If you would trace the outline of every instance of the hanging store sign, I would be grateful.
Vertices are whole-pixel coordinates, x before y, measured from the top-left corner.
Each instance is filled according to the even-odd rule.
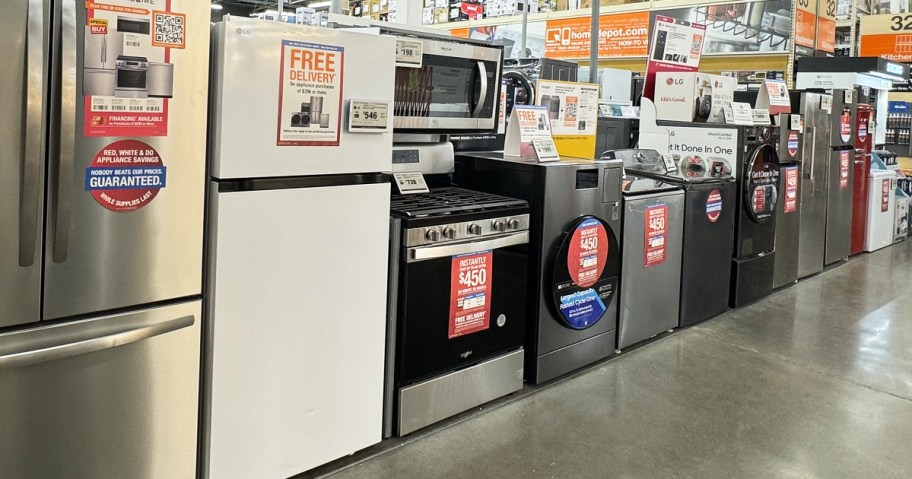
[[[490,309],[492,270],[492,263],[493,255],[491,250],[463,255],[453,256],[451,264],[451,294],[448,336],[449,339],[485,330],[490,327]]]
[[[621,13],[620,14],[600,15],[599,20],[598,53],[600,57],[642,57],[648,54],[648,34],[649,12]],[[591,38],[590,18],[585,17],[548,20],[546,23],[545,56],[549,58],[568,59],[589,58]]]
[[[893,61],[902,62],[912,62],[912,14],[888,14],[884,15],[869,15],[861,17],[860,34],[860,42],[859,57],[883,57]]]
[[[660,72],[687,71],[698,71],[703,48],[703,43],[706,33],[706,26],[666,16],[656,16],[651,46],[647,63],[643,96],[652,100],[654,95],[656,73]]]
[[[809,48],[815,48],[816,42],[818,0],[796,0],[796,14],[794,22],[795,26],[795,37],[794,41],[796,45]]]
[[[816,49],[828,53],[835,53],[836,17],[836,0],[818,0],[817,5]],[[798,0],[799,4],[803,0]]]
[[[316,44],[283,39],[282,44],[278,105],[277,146],[338,146],[340,142],[342,107],[342,99],[344,48],[337,46]]]

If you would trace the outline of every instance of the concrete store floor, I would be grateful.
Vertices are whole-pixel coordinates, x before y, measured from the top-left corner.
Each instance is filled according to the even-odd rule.
[[[561,382],[392,449],[331,475],[331,479],[370,478],[770,478],[912,478],[912,240],[877,252],[861,256],[752,305],[660,339]]]

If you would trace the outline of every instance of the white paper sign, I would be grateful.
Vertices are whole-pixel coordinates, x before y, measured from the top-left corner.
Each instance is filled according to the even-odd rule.
[[[680,158],[679,167],[686,176],[692,171],[700,172],[710,170],[730,171],[732,176],[737,176],[738,150],[738,130],[734,128],[714,128],[666,126],[668,134],[664,141],[659,135],[643,135],[641,131],[639,148],[648,149],[653,149],[663,154],[672,154]]]
[[[423,54],[423,42],[414,40],[402,39],[396,39],[396,66],[412,68],[419,68],[422,66]]]
[[[732,115],[730,119],[726,118],[728,123],[740,125],[753,125],[753,120],[752,109],[748,103],[736,102],[731,102],[731,109]]]
[[[821,95],[821,109],[828,113],[832,113],[832,107],[833,99],[831,95]]]
[[[754,125],[771,125],[769,111],[766,109],[752,109],[752,119]]]
[[[539,106],[516,105],[513,109],[508,123],[504,149],[506,155],[518,156],[528,159],[538,159],[532,142],[535,139],[552,139],[551,127],[547,107]]]
[[[400,194],[428,193],[429,189],[421,172],[403,172],[401,173],[393,173],[394,181]]]
[[[796,131],[801,131],[803,127],[803,120],[800,114],[791,114],[790,117],[790,129]]]
[[[389,101],[379,100],[358,100],[352,99],[349,103],[348,132],[379,133],[390,131],[390,121],[389,123],[391,105]]]
[[[552,138],[536,138],[532,140],[532,144],[539,162],[559,161],[559,156],[557,150]]]
[[[788,113],[791,111],[791,102],[786,84],[783,80],[771,80],[767,79],[764,83],[759,92],[755,107],[767,109],[771,114]]]
[[[633,106],[621,106],[622,116],[625,118],[632,118],[634,119],[639,117],[639,112],[637,107]]]
[[[282,39],[282,63],[279,96],[279,105],[277,146],[338,146],[340,142],[340,130],[342,111],[342,96],[344,52],[344,47]]]
[[[663,161],[665,165],[667,172],[672,173],[677,171],[677,166],[675,162],[674,155],[669,153],[664,153],[666,154],[662,154]]]
[[[547,107],[554,135],[592,135],[596,134],[599,100],[598,84],[564,82],[545,80],[540,80],[537,85],[536,92],[536,104]]]

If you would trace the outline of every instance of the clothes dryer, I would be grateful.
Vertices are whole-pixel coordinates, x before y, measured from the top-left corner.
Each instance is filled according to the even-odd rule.
[[[493,153],[465,153],[457,155],[454,179],[456,184],[472,189],[524,199],[530,204],[530,227],[525,377],[530,383],[542,383],[609,356],[615,352],[621,257],[620,240],[620,212],[622,165],[620,161],[595,162],[591,160],[564,158],[557,162],[539,163]]]

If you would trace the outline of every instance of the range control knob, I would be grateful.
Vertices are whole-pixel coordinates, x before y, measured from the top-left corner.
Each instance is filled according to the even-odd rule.
[[[445,227],[442,232],[443,237],[447,239],[454,239],[456,234],[456,232],[453,228],[449,227]]]
[[[472,235],[480,235],[482,232],[482,228],[480,225],[476,224],[472,223],[474,224],[469,224],[467,228],[467,232]]]
[[[515,230],[519,228],[520,224],[518,220],[514,218],[511,218],[507,220],[507,227],[508,229]]]
[[[506,229],[507,225],[504,221],[500,220],[494,220],[492,223],[492,229],[495,231],[500,232],[504,232]]]
[[[440,240],[440,230],[438,229],[430,229],[426,231],[425,235],[426,239],[430,241],[435,242]]]

